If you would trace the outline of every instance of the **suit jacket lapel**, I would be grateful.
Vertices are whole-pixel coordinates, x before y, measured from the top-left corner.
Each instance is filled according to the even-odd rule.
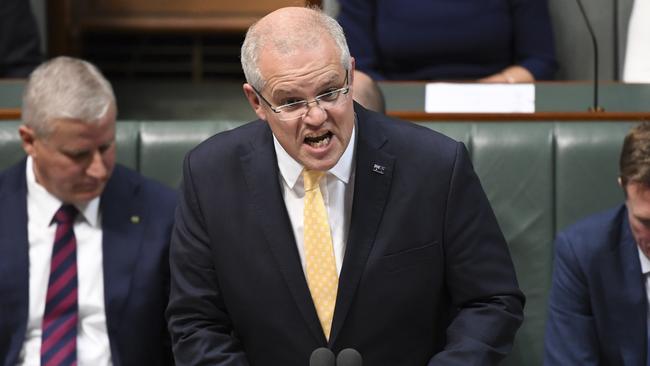
[[[121,311],[130,292],[131,280],[140,250],[143,225],[139,225],[140,220],[146,220],[146,215],[140,203],[134,199],[136,188],[135,183],[121,176],[121,167],[116,167],[112,177],[106,187],[101,199],[103,240],[102,244],[104,279],[104,289],[107,323],[109,334],[113,336],[119,327]]]
[[[15,165],[5,172],[6,183],[0,192],[0,261],[2,268],[0,272],[2,276],[0,308],[11,309],[11,314],[3,314],[0,320],[0,328],[5,332],[12,335],[7,349],[0,349],[0,353],[7,352],[8,363],[15,363],[23,343],[25,335],[29,308],[29,251],[27,215],[27,191],[25,171],[26,167],[24,159],[21,163]]]
[[[321,344],[325,344],[326,340],[320,325],[303,272],[292,229],[280,188],[277,164],[271,131],[266,125],[260,134],[254,137],[252,145],[247,153],[241,156],[242,165],[247,185],[257,206],[258,221],[263,228],[269,247],[288,286],[294,301],[312,333]]]
[[[641,270],[636,243],[631,233],[627,216],[627,211],[623,209],[623,215],[620,238],[610,252],[604,252],[600,262],[602,281],[611,293],[606,299],[607,311],[611,317],[611,328],[616,335],[610,339],[617,339],[621,358],[621,364],[628,365],[645,365],[645,352],[639,352],[646,349],[647,315],[647,303],[644,280]]]
[[[393,156],[380,149],[388,139],[381,133],[381,125],[377,123],[369,123],[366,119],[365,112],[358,111],[357,126],[358,131],[357,140],[354,194],[352,209],[350,227],[344,260],[339,281],[338,292],[330,341],[332,345],[343,325],[374,242],[391,186],[394,162]]]

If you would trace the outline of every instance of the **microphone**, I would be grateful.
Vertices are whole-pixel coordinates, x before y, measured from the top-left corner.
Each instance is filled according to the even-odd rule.
[[[309,366],[335,366],[335,357],[332,351],[327,348],[321,347],[313,351],[310,357]]]
[[[363,362],[360,353],[354,349],[350,348],[346,348],[341,351],[338,355],[336,361],[336,366],[362,366]]]
[[[593,105],[589,107],[588,111],[593,112],[603,112],[604,108],[600,107],[598,101],[599,81],[598,68],[599,64],[598,57],[598,46],[595,34],[587,16],[586,12],[581,1],[582,0],[576,0],[581,14],[587,26],[588,31],[593,44],[594,58],[594,70],[593,101]]]

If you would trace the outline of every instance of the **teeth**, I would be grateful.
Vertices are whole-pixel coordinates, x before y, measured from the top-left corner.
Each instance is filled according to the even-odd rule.
[[[306,137],[305,142],[311,146],[314,147],[319,148],[325,146],[330,142],[331,136],[328,134],[325,135],[312,137],[310,136]]]
[[[316,143],[315,146],[320,148],[321,147],[325,146],[329,143],[330,139],[331,138],[327,137],[322,140]]]

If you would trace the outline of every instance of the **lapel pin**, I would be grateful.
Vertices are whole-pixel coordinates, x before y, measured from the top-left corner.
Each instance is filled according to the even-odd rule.
[[[130,219],[131,223],[136,224],[138,224],[140,221],[140,216],[136,215],[134,215],[130,217]]]
[[[383,175],[385,172],[386,167],[378,164],[374,163],[372,169],[373,172]]]

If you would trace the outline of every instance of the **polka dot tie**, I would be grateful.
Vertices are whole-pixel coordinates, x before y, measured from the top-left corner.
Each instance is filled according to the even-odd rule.
[[[316,310],[325,336],[329,339],[336,299],[338,283],[338,278],[327,212],[319,186],[319,182],[325,173],[318,171],[304,170],[303,175],[305,191],[304,204],[304,241],[307,281]]]

